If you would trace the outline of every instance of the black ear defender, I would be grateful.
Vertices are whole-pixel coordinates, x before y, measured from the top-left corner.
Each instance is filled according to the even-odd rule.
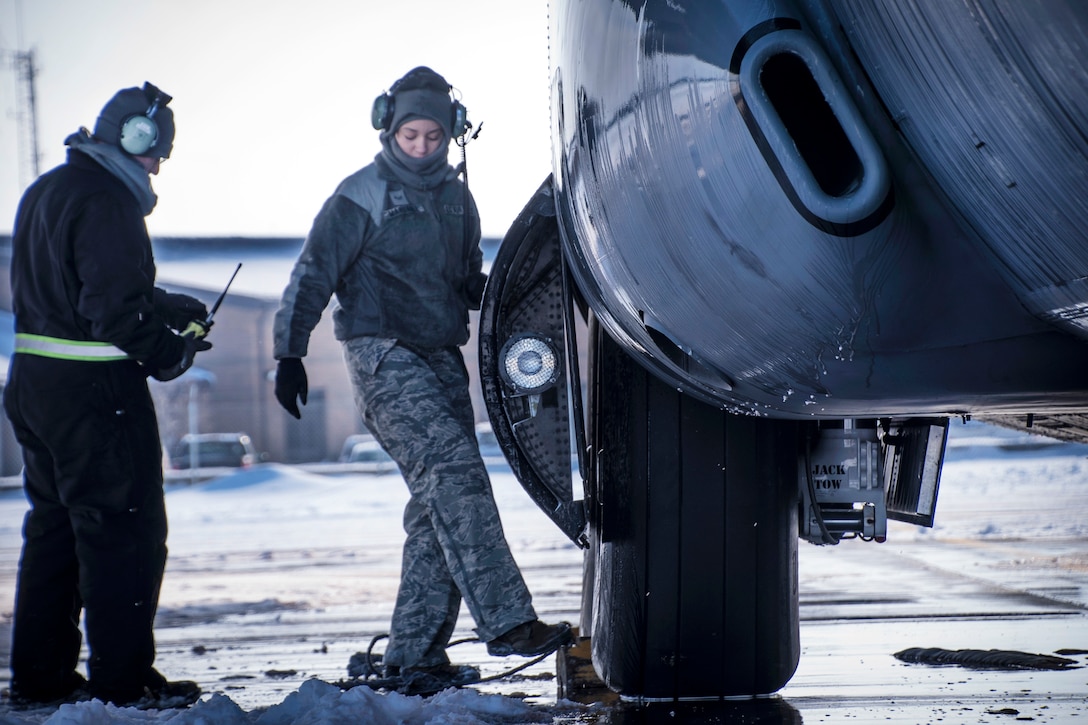
[[[375,130],[387,130],[392,121],[394,107],[394,103],[392,95],[388,93],[383,93],[375,99],[372,106],[371,119],[372,125]]]
[[[372,127],[376,130],[389,131],[395,114],[395,94],[400,90],[429,89],[449,94],[453,88],[440,76],[425,66],[412,70],[392,86],[389,91],[378,96],[373,102],[371,116]],[[467,109],[457,99],[451,99],[450,119],[448,129],[452,138],[458,138],[466,134],[471,127],[467,117]]]
[[[459,138],[467,133],[471,127],[467,117],[467,110],[459,101],[453,99],[451,109],[451,136],[455,138]]]
[[[166,94],[152,84],[145,82],[142,90],[150,104],[145,112],[127,117],[121,124],[119,145],[127,153],[134,156],[144,155],[156,145],[159,135],[159,129],[154,118],[159,109],[166,106],[172,99],[171,95]]]

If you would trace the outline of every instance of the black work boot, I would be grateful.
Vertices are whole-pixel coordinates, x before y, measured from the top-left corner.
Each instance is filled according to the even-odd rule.
[[[130,707],[142,710],[158,710],[188,707],[197,701],[201,694],[201,689],[196,682],[184,680],[178,681],[169,681],[153,669],[143,685],[128,686],[123,688],[105,688],[95,685],[93,678],[91,684],[91,692],[93,696],[105,702],[111,703],[119,707]]]
[[[538,619],[522,624],[487,642],[487,652],[493,656],[502,656],[517,655],[530,657],[546,654],[566,645],[574,643],[570,625],[564,622],[553,625],[546,625]]]
[[[18,710],[30,709],[35,707],[52,706],[89,700],[90,696],[85,678],[74,671],[59,682],[29,686],[19,679],[8,689],[3,691],[3,700],[7,701],[12,708]]]
[[[478,669],[470,665],[456,665],[448,663],[427,667],[413,667],[397,668],[395,676],[400,678],[401,682],[396,688],[399,693],[410,695],[426,695],[433,694],[452,687],[459,687],[481,681],[481,675]]]
[[[144,694],[136,700],[122,705],[142,710],[157,710],[189,707],[198,700],[202,692],[198,684],[192,681],[182,680],[178,681],[167,681],[155,688],[145,688]]]

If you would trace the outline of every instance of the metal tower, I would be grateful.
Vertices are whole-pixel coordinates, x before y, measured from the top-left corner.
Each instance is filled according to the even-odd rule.
[[[16,91],[17,99],[16,119],[18,128],[19,158],[19,179],[21,188],[25,188],[40,175],[40,156],[38,137],[36,98],[36,81],[37,69],[34,50],[23,51],[19,50],[13,53],[13,63],[17,77]]]

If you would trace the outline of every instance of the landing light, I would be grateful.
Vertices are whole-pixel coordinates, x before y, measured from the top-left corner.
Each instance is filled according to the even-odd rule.
[[[500,371],[504,381],[520,394],[533,394],[542,392],[555,384],[559,376],[559,359],[551,340],[529,333],[524,333],[507,340],[500,353]]]

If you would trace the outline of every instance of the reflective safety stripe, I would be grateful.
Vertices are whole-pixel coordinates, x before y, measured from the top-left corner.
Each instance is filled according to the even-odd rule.
[[[15,352],[60,359],[98,362],[124,360],[131,357],[118,348],[108,343],[91,341],[77,341],[32,334],[18,333],[15,337]]]

